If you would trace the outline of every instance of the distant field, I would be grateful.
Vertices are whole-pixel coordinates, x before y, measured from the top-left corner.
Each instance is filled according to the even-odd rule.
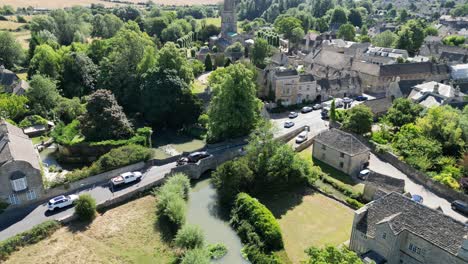
[[[107,2],[105,1],[95,0],[38,0],[2,0],[1,5],[10,5],[16,8],[19,7],[26,7],[31,6],[35,8],[47,8],[52,9],[70,7],[79,5],[80,6],[89,6],[94,3],[103,4],[108,7],[122,5],[122,4]],[[217,4],[221,0],[153,0],[156,4],[169,5],[196,5]],[[145,3],[145,0],[126,0],[127,2],[138,3]]]
[[[22,26],[22,25],[26,25],[23,23],[18,23],[14,21],[0,21],[0,30],[15,30]]]

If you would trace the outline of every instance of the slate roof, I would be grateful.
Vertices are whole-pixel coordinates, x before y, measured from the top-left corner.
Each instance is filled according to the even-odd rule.
[[[4,164],[8,162],[15,161],[19,160],[27,162],[36,169],[40,170],[39,160],[38,156],[35,151],[31,140],[28,136],[23,133],[22,129],[12,125],[7,122],[3,120],[0,120],[0,168]]]
[[[365,101],[363,104],[370,108],[374,115],[380,115],[386,113],[391,106],[392,106],[392,102],[390,98],[384,97],[382,98]]]
[[[310,74],[306,74],[304,75],[300,75],[300,77],[299,81],[302,82],[311,82],[315,80],[314,76]]]
[[[377,225],[387,223],[396,235],[402,232],[407,231],[412,233],[434,244],[452,254],[456,255],[464,240],[464,236],[468,235],[468,228],[462,223],[440,212],[413,201],[409,198],[397,193],[393,192],[365,206],[366,210],[362,218],[357,225],[357,229],[371,237],[375,236]]]
[[[297,70],[293,69],[292,70],[288,70],[276,71],[275,74],[277,77],[281,77],[294,76],[298,75],[298,74]]]
[[[347,154],[353,156],[369,151],[366,145],[365,145],[354,136],[350,134],[340,130],[336,129],[331,129],[321,133],[314,138],[314,140],[326,146]]]
[[[5,86],[10,86],[14,84],[18,79],[18,78],[15,73],[14,73],[11,71],[4,68],[2,64],[0,67],[0,85]]]
[[[402,193],[404,192],[405,182],[403,179],[400,179],[392,177],[372,171],[368,176],[366,180],[365,185],[370,184],[380,188],[388,192],[395,192]]]

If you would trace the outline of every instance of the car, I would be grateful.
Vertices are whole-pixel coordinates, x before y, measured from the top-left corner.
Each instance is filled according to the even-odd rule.
[[[284,128],[290,128],[294,126],[295,124],[295,123],[291,121],[288,121],[284,123]]]
[[[196,152],[192,153],[185,157],[180,158],[177,162],[177,166],[189,164],[187,163],[196,163],[201,160],[210,156],[212,155],[205,151],[198,151],[200,152]]]
[[[468,204],[460,200],[456,200],[451,203],[451,208],[455,211],[457,211],[465,215],[468,215]]]
[[[344,107],[343,99],[337,98],[335,100],[335,104],[336,108],[340,108]]]
[[[295,142],[298,144],[300,144],[304,142],[308,139],[308,131],[304,131],[300,133],[296,138]]]
[[[322,119],[326,119],[325,120],[329,118],[328,111],[329,113],[328,107],[327,109],[326,107],[322,109],[321,114]]]
[[[370,174],[370,170],[366,169],[363,170],[359,172],[361,173],[358,174],[358,178],[362,180],[366,180],[369,174]]]
[[[306,106],[302,108],[301,111],[303,113],[308,113],[312,111],[314,109],[312,107]]]
[[[111,179],[111,182],[114,187],[123,185],[131,183],[137,181],[141,180],[142,176],[142,173],[137,171],[135,172],[127,172],[120,175]]]
[[[364,101],[368,100],[368,97],[364,96],[360,95],[362,96],[357,96],[356,99],[356,101]]]
[[[416,195],[412,195],[412,200],[418,203],[422,204],[424,199],[423,198],[422,196],[415,194]]]
[[[48,211],[54,211],[57,209],[66,208],[64,207],[72,206],[77,199],[78,201],[79,196],[77,195],[62,195],[53,198],[49,200],[48,205]]]
[[[348,97],[344,97],[342,101],[343,103],[347,104],[351,104],[354,100]]]
[[[298,113],[296,112],[290,112],[288,116],[290,119],[294,119],[294,118],[298,117]]]
[[[322,108],[322,105],[320,104],[315,104],[313,107],[314,110],[318,110]]]

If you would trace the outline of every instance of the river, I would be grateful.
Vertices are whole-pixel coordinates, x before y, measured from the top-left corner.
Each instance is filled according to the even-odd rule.
[[[222,258],[213,263],[234,264],[248,264],[249,262],[243,259],[241,255],[242,243],[234,230],[230,226],[225,213],[221,212],[217,202],[217,196],[216,191],[210,183],[210,179],[204,179],[196,183],[191,190],[188,203],[187,221],[189,224],[198,225],[204,232],[207,243],[211,244],[218,243],[224,244],[228,248],[228,253]]]

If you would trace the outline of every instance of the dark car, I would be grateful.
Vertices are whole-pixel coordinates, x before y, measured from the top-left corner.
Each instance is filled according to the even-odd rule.
[[[451,207],[454,211],[457,211],[465,215],[468,215],[468,204],[460,200],[456,200],[452,202]]]
[[[356,101],[364,101],[368,100],[368,97],[364,96],[357,96],[356,99]]]
[[[284,123],[284,128],[290,128],[294,126],[295,124],[295,123],[291,121],[288,121]]]
[[[195,152],[190,154],[186,157],[183,157],[177,161],[177,164],[178,166],[187,164],[188,163],[196,163],[202,159],[206,158],[212,155],[205,151],[200,151],[202,152]]]

